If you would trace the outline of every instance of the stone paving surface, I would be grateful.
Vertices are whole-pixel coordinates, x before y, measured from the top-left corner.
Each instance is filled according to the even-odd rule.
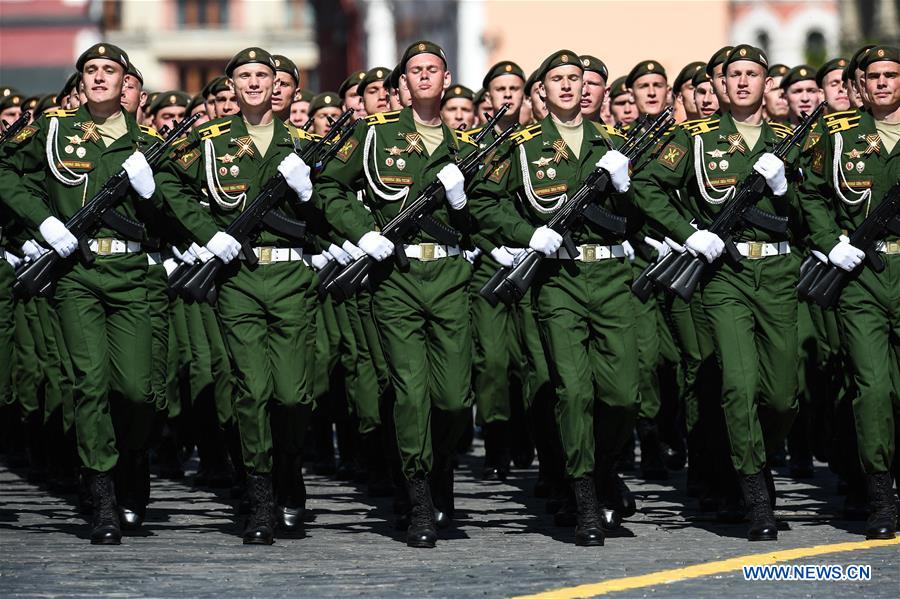
[[[394,530],[389,499],[370,499],[356,486],[313,475],[306,477],[312,514],[305,539],[278,539],[273,547],[242,546],[228,496],[197,489],[186,479],[180,483],[153,479],[152,502],[144,530],[126,537],[120,547],[92,547],[87,540],[87,525],[74,506],[74,497],[52,496],[0,466],[0,597],[61,596],[169,597],[274,596],[331,597],[497,597],[538,592],[750,554],[831,543],[863,540],[863,523],[836,519],[841,498],[835,495],[836,479],[818,463],[815,478],[801,483],[778,475],[779,517],[789,525],[776,543],[748,543],[743,525],[723,525],[694,509],[694,503],[683,496],[684,473],[676,473],[670,482],[650,484],[628,475],[627,480],[638,499],[639,511],[603,548],[574,547],[572,528],[555,528],[541,501],[530,495],[537,469],[515,471],[508,483],[478,481],[480,459],[469,455],[457,472],[458,527],[442,533],[437,549],[418,550],[405,547],[402,532]],[[737,572],[616,593],[616,597],[741,597],[900,596],[900,545],[798,560],[810,564],[870,564],[873,572],[871,582],[748,582]]]

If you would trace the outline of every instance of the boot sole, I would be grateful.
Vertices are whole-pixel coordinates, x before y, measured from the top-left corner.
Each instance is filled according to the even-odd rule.
[[[421,542],[414,541],[414,542],[407,541],[406,543],[408,547],[415,548],[429,548],[427,549],[435,548],[436,543]]]
[[[244,545],[270,545],[274,544],[274,540],[256,539],[244,539],[243,542]]]
[[[869,540],[890,540],[895,538],[896,536],[895,532],[883,532],[885,533],[869,534],[867,532],[866,539]]]
[[[93,539],[89,542],[93,545],[121,545],[121,539]]]

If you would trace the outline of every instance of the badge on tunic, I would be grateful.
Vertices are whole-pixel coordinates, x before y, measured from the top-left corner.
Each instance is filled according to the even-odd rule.
[[[405,159],[400,158],[396,160],[396,165],[399,170],[404,170],[406,165],[406,163]]]
[[[224,166],[221,166],[219,169],[219,174],[220,176],[224,176],[228,174],[228,168]]]
[[[858,149],[854,148],[848,152],[843,153],[849,158],[852,159],[856,159],[861,158],[862,154]]]
[[[82,123],[78,123],[77,126],[83,131],[83,140],[88,141],[100,141],[101,137],[97,125],[92,121]]]
[[[864,172],[865,168],[865,163],[862,161],[860,161],[856,163],[855,167],[858,173],[862,174]]]
[[[867,147],[864,152],[865,156],[873,153],[880,154],[881,144],[880,138],[878,134],[868,134],[866,135],[860,135],[860,138],[864,139],[867,143]]]
[[[395,145],[389,148],[386,148],[386,151],[388,151],[390,156],[399,156],[401,153],[401,149],[397,146]]]
[[[394,165],[394,159],[390,157],[388,157],[385,161],[385,165],[388,167],[390,167]]]
[[[229,164],[233,162],[235,158],[234,156],[229,153],[227,153],[219,157],[216,159],[220,161],[224,164]]]
[[[74,147],[71,145],[67,145],[64,149],[67,154],[70,154],[74,152]]]
[[[83,147],[78,147],[75,151],[77,157],[82,158],[84,158],[87,152],[85,148]]]
[[[560,139],[553,142],[553,147],[555,154],[553,160],[557,165],[560,161],[564,160],[568,161],[569,157],[569,153],[568,149],[564,140]]]
[[[240,174],[240,170],[238,165],[232,165],[229,170],[231,176],[236,177]]]
[[[705,152],[712,157],[711,158],[717,159],[722,157],[725,153],[725,152],[717,148],[717,149],[710,151]]]
[[[71,136],[67,136],[67,140],[68,140],[70,144],[77,145],[81,144],[84,140],[79,136],[78,135],[75,135]]]
[[[718,165],[721,170],[727,170],[730,164],[728,160],[722,159],[718,164]]]
[[[422,144],[422,139],[420,133],[403,133],[403,137],[407,143],[407,147],[402,151],[408,154],[410,154],[414,152],[418,154],[424,154],[424,148]]]
[[[546,170],[547,175],[551,180],[556,178],[557,174],[557,171],[553,168],[551,167]]]
[[[238,147],[236,154],[236,158],[239,158],[246,155],[246,156],[253,157],[254,153],[252,137],[249,135],[231,139]]]
[[[537,170],[535,173],[536,180],[537,179],[542,181],[545,175],[543,170]]]
[[[727,140],[729,144],[728,154],[733,154],[737,151],[743,154],[747,151],[746,146],[742,137],[739,133],[735,133],[737,134],[728,135]]]
[[[716,170],[717,166],[716,162],[714,161],[712,161],[708,163],[708,169],[713,171]]]
[[[851,171],[854,169],[854,164],[851,160],[849,163],[848,161],[845,165],[846,170]]]
[[[551,161],[551,159],[546,157],[542,157],[535,161],[530,162],[535,165],[539,168],[542,168],[548,165]]]

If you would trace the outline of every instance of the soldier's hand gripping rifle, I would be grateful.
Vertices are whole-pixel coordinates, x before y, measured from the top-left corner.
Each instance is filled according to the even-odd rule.
[[[130,239],[137,241],[144,240],[144,229],[142,224],[118,214],[115,209],[125,198],[130,188],[129,178],[125,170],[121,169],[107,181],[95,195],[66,222],[66,227],[78,241],[79,250],[67,258],[62,258],[54,251],[48,251],[39,258],[21,268],[17,273],[14,291],[22,297],[31,297],[44,292],[79,260],[86,265],[94,262],[94,256],[89,247],[89,238],[103,225],[118,231]],[[154,143],[144,154],[151,168],[159,162],[174,142],[188,132],[200,115],[194,115],[179,122],[167,137]]]
[[[755,171],[743,180],[734,198],[722,208],[708,228],[708,231],[717,235],[723,240],[728,257],[736,264],[743,259],[734,242],[732,236],[741,227],[748,225],[776,234],[786,234],[788,226],[787,218],[772,215],[758,209],[756,205],[763,197],[768,186],[763,175]],[[653,271],[650,275],[654,282],[669,291],[676,294],[685,301],[689,301],[707,265],[704,259],[686,251],[669,260],[667,265]],[[824,102],[819,105],[794,129],[790,135],[781,140],[772,153],[783,161],[787,159],[789,152],[806,138],[808,132],[818,119],[824,108]]]
[[[0,147],[9,140],[15,137],[21,129],[23,129],[28,123],[30,119],[30,111],[23,111],[18,119],[6,127],[6,128],[0,135]]]
[[[801,297],[813,301],[821,307],[830,307],[836,304],[841,292],[847,284],[866,264],[878,274],[885,269],[884,261],[878,254],[878,245],[889,235],[900,236],[900,183],[896,183],[877,207],[873,209],[857,229],[849,235],[849,243],[865,253],[865,259],[859,267],[849,272],[837,266],[820,260],[814,256],[809,256],[801,272],[798,288]]]
[[[582,186],[554,215],[546,225],[563,237],[563,245],[571,257],[577,255],[578,251],[572,238],[572,233],[584,220],[612,234],[621,236],[626,233],[626,219],[610,212],[600,205],[612,192],[611,176],[605,169],[595,168],[586,178]],[[531,286],[546,255],[528,248],[512,268],[502,269],[495,273],[479,293],[494,306],[499,300],[508,305],[519,301]],[[664,134],[674,122],[671,117],[672,108],[667,108],[656,117],[653,122],[639,133],[627,139],[619,150],[633,165],[646,150]]]
[[[304,223],[289,218],[274,209],[285,199],[288,188],[286,180],[279,171],[265,183],[252,203],[226,228],[225,232],[238,241],[241,246],[239,256],[249,267],[257,264],[258,260],[251,246],[262,230],[267,229],[289,238],[302,241],[306,233]],[[204,263],[196,263],[191,269],[183,285],[183,294],[196,301],[215,301],[215,282],[225,264],[219,257],[214,257]],[[302,150],[299,157],[307,164],[315,164],[318,153],[340,133],[344,124],[353,114],[353,110],[347,110],[334,122],[328,134]]]
[[[442,204],[444,196],[444,189],[441,181],[435,180],[428,185],[410,205],[405,208],[383,227],[381,234],[394,243],[394,257],[399,268],[404,269],[408,268],[408,259],[404,252],[403,241],[421,229],[442,243],[448,245],[455,245],[459,238],[458,233],[433,218],[432,212]],[[368,255],[364,255],[349,264],[333,279],[327,289],[337,301],[341,301],[355,295],[363,286],[365,280],[376,261]],[[458,165],[468,184],[483,164],[486,158],[516,130],[518,124],[514,123],[501,133],[487,146],[466,156]],[[492,130],[509,107],[505,106],[498,110],[475,139],[476,143],[480,143],[488,132]]]

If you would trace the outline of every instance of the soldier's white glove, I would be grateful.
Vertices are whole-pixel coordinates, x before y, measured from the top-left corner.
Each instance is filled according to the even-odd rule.
[[[178,266],[178,264],[174,258],[169,258],[163,261],[163,266],[165,270],[167,277],[171,275]]]
[[[370,231],[362,236],[356,244],[360,249],[373,258],[378,261],[382,261],[391,256],[394,250],[394,243],[376,231]]]
[[[66,257],[72,254],[78,248],[78,241],[60,220],[52,216],[46,219],[40,224],[39,229],[40,233],[51,247],[55,251],[62,257]]]
[[[689,237],[685,243],[685,247],[694,255],[701,254],[711,263],[723,253],[724,249],[724,243],[719,236],[706,230],[698,230]]]
[[[291,153],[284,158],[278,166],[277,169],[285,179],[288,185],[298,196],[301,202],[307,202],[311,198],[313,188],[310,176],[310,169],[300,157],[295,154]]]
[[[334,244],[330,244],[327,250],[327,253],[342,266],[348,265],[353,259],[351,255],[343,249]]]
[[[23,260],[10,252],[5,252],[5,258],[12,268],[16,269],[22,264]]]
[[[148,199],[152,196],[155,190],[155,183],[152,170],[145,157],[141,152],[136,151],[124,161],[122,168],[126,171],[131,186],[141,198]]]
[[[529,247],[548,256],[558,251],[562,243],[562,237],[560,234],[546,226],[541,226],[535,230],[529,242]]]
[[[673,250],[678,253],[684,253],[686,250],[686,248],[668,237],[664,237],[664,242]]]
[[[814,250],[811,250],[812,255],[816,257],[818,259],[823,263],[827,264],[829,261],[827,257],[823,253],[813,249]]]
[[[314,268],[318,271],[325,267],[331,260],[332,256],[327,252],[323,252],[322,254],[316,254],[311,257],[311,263]]]
[[[348,240],[345,240],[341,246],[342,249],[350,255],[353,260],[356,260],[365,255],[365,253],[357,246]]]
[[[476,248],[472,250],[464,250],[463,253],[464,258],[472,265],[483,252],[478,248]]]
[[[211,253],[227,264],[233,260],[239,253],[241,249],[240,243],[233,237],[227,233],[219,231],[207,242],[205,248]]]
[[[652,247],[657,253],[656,262],[661,260],[673,250],[665,241],[661,242],[649,237],[644,237],[644,242]]]
[[[497,263],[504,267],[509,268],[513,266],[517,255],[504,246],[491,249],[490,255]]]
[[[629,166],[629,160],[625,155],[615,150],[610,150],[596,163],[596,167],[605,169],[610,175],[613,186],[617,192],[622,193],[626,192],[630,187],[630,177],[628,172]]]
[[[443,186],[445,190],[446,199],[451,208],[455,210],[461,210],[466,204],[467,200],[465,192],[465,180],[463,175],[459,168],[454,164],[448,164],[438,172],[437,177]]]
[[[787,192],[788,188],[785,172],[785,165],[778,157],[771,153],[764,153],[757,161],[752,168],[764,177],[768,186],[775,196],[782,196]]]
[[[28,240],[21,245],[21,250],[25,256],[26,261],[32,261],[36,260],[45,253],[49,251],[34,240]]]
[[[625,255],[629,262],[634,262],[635,258],[635,252],[632,246],[629,241],[625,240],[621,244],[623,248]]]
[[[845,241],[839,241],[839,243],[832,249],[828,255],[828,259],[831,263],[848,272],[854,270],[862,261],[865,257],[865,252]]]

